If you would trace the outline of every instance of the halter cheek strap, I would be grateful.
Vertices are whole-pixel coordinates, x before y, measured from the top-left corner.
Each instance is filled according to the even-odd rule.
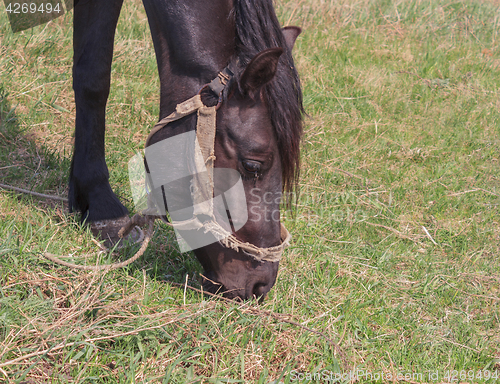
[[[216,112],[222,102],[224,93],[233,74],[227,67],[214,79],[201,89],[197,95],[177,105],[174,112],[157,123],[152,130],[146,140],[146,148],[149,144],[153,135],[170,123],[197,112],[196,140],[195,147],[200,150],[195,150],[194,167],[191,192],[193,201],[195,207],[192,218],[181,221],[174,221],[168,224],[179,230],[201,230],[205,233],[210,232],[218,241],[223,246],[237,251],[241,251],[259,261],[276,262],[280,260],[284,248],[289,245],[291,236],[282,223],[280,223],[280,244],[273,247],[261,248],[247,242],[242,242],[220,225],[215,218],[213,210],[213,197],[214,193],[213,172],[215,157],[214,149],[216,129]],[[203,104],[200,94],[207,87],[220,97],[217,106],[208,107]],[[153,212],[159,212],[154,208],[156,204],[152,199],[152,194],[148,194],[148,209],[142,213],[149,216]],[[202,180],[200,175],[208,174],[209,180]]]

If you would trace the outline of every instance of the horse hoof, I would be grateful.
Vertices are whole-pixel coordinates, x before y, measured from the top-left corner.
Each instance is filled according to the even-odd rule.
[[[104,246],[109,249],[113,248],[118,249],[136,244],[141,241],[144,237],[143,231],[136,225],[125,238],[120,238],[118,235],[119,230],[131,221],[127,215],[119,218],[106,220],[95,221],[90,224],[90,229],[94,236],[104,242]]]

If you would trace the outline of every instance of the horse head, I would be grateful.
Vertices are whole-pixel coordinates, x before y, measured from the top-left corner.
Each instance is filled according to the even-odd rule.
[[[156,188],[155,206],[164,204],[169,213],[179,241],[184,250],[193,250],[204,269],[203,282],[205,289],[212,292],[223,292],[226,297],[238,298],[264,297],[275,283],[281,254],[289,239],[288,233],[280,221],[280,208],[284,187],[283,181],[286,156],[283,155],[283,139],[277,131],[275,118],[272,113],[273,104],[270,95],[276,92],[269,89],[278,76],[286,78],[288,69],[281,60],[284,53],[290,57],[291,48],[301,29],[291,27],[283,29],[284,47],[269,48],[258,53],[246,64],[234,56],[221,76],[225,78],[219,95],[209,87],[203,87],[197,102],[203,100],[196,116],[178,114],[184,106],[178,107],[176,120],[172,122],[167,118],[169,130],[157,129],[148,141],[151,150],[146,149],[146,161],[149,171],[178,175],[170,178],[171,182],[154,183]],[[179,130],[182,135],[173,135],[176,129],[188,124],[190,120],[198,120],[196,132]],[[167,166],[162,156],[155,164],[154,153],[170,153],[171,159]],[[207,128],[205,122],[212,119],[214,126]],[[210,147],[205,147],[206,136]],[[168,148],[162,143],[171,142]],[[275,99],[286,95],[274,95]],[[210,132],[213,128],[213,136],[210,140]],[[192,104],[190,99],[185,105]]]

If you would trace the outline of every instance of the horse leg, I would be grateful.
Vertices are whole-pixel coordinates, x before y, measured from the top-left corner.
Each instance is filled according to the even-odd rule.
[[[105,159],[105,110],[110,87],[110,76],[115,30],[123,0],[75,0],[74,13],[74,46],[73,87],[75,94],[76,113],[75,132],[75,142],[69,184],[69,205],[71,211],[75,210],[82,213],[82,220],[93,221],[117,218],[129,213],[113,192],[109,184],[109,174]]]

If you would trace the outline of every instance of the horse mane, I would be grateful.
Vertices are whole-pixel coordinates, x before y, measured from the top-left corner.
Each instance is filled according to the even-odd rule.
[[[299,77],[293,61],[291,50],[287,47],[283,33],[275,12],[272,0],[234,0],[234,18],[236,29],[236,56],[244,69],[255,55],[262,51],[271,48],[280,47],[285,50],[280,59],[276,75],[273,80],[264,86],[264,95],[268,104],[271,119],[277,140],[281,161],[282,170],[283,190],[288,193],[296,191],[300,170],[300,144],[303,130],[302,125],[302,116],[304,112]],[[291,202],[287,198],[287,203]]]

